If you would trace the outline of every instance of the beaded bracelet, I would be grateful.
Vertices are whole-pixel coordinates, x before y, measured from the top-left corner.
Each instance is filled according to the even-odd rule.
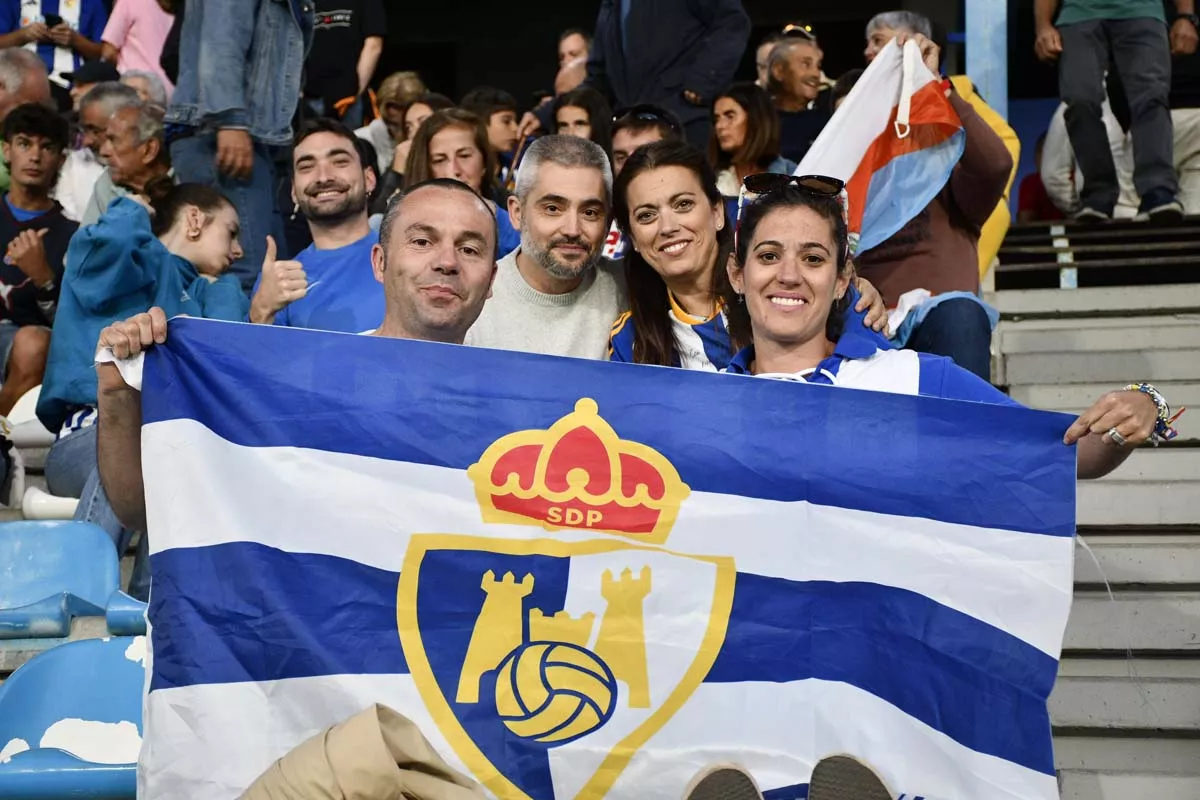
[[[1157,411],[1155,427],[1149,440],[1156,446],[1161,442],[1170,440],[1176,437],[1179,433],[1171,426],[1186,409],[1182,407],[1173,417],[1165,397],[1153,385],[1146,382],[1139,382],[1124,387],[1123,391],[1137,391],[1147,395],[1154,403]]]

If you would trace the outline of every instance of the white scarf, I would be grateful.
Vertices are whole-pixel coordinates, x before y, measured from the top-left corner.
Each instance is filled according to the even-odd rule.
[[[68,82],[61,75],[65,72],[73,72],[75,68],[74,52],[69,48],[57,46],[54,49],[54,61],[50,79],[64,87],[68,87]],[[79,30],[82,0],[59,0],[59,14],[65,23],[75,30]],[[42,0],[21,0],[21,28],[36,22],[46,22],[42,11]],[[24,47],[37,54],[39,42],[30,42]]]

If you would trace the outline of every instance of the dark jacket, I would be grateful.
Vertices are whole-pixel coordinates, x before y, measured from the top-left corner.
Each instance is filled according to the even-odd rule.
[[[712,99],[729,84],[743,55],[751,29],[751,23],[739,0],[665,0],[633,2],[627,21],[628,41],[623,43],[620,15],[620,0],[602,0],[589,57],[587,83],[608,96],[615,109],[641,103],[657,103],[675,112],[684,123],[709,115]],[[692,105],[682,98],[685,90],[699,94],[702,105]]]
[[[7,320],[18,326],[33,325],[52,326],[63,274],[65,256],[71,238],[79,225],[63,216],[61,206],[55,202],[54,208],[27,222],[18,221],[13,215],[6,201],[0,197],[0,247],[5,248],[24,229],[36,230],[49,229],[43,240],[47,261],[54,275],[55,286],[50,292],[42,292],[14,263],[0,262],[0,319]]]

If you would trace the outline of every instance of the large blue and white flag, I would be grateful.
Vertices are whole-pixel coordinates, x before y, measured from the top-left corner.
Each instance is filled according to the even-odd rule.
[[[713,374],[181,318],[145,360],[143,449],[153,572],[151,665],[140,770],[141,798],[233,799],[276,759],[309,736],[378,702],[411,717],[445,758],[502,799],[676,798],[700,768],[720,761],[744,764],[771,798],[803,798],[813,765],[827,754],[850,753],[875,766],[898,795],[945,800],[1057,798],[1047,706],[1071,600],[1075,451],[1061,444],[1066,417],[1020,409]]]

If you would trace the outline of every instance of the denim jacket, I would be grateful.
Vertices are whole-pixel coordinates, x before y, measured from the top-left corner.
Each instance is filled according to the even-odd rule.
[[[291,137],[291,122],[301,93],[301,76],[305,55],[313,39],[313,0],[196,0],[187,5],[181,33],[179,75],[166,122],[210,131],[222,128],[247,130],[255,140],[272,145],[288,144]]]

